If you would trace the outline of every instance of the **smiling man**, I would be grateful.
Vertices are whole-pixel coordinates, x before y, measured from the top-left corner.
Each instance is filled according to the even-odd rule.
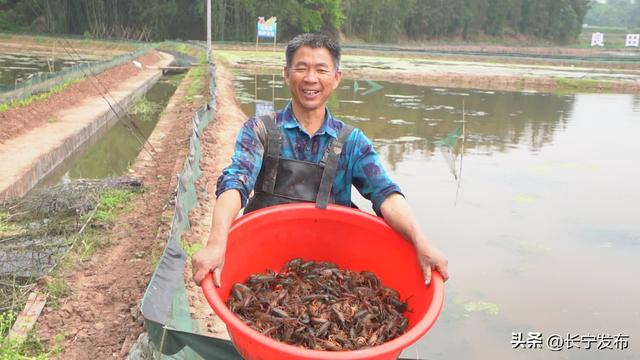
[[[286,66],[282,72],[291,93],[291,101],[284,109],[269,116],[255,117],[248,120],[240,130],[231,164],[224,170],[217,183],[217,200],[214,210],[211,230],[207,245],[192,258],[194,280],[198,285],[208,272],[213,272],[215,285],[220,286],[220,274],[223,266],[228,233],[232,222],[244,206],[245,213],[269,206],[295,202],[314,202],[322,209],[329,203],[352,207],[351,196],[352,184],[366,198],[371,201],[375,212],[416,247],[419,262],[424,272],[426,285],[430,283],[432,268],[438,270],[446,280],[448,276],[448,261],[444,254],[430,244],[422,232],[399,187],[388,176],[369,140],[360,130],[352,127],[333,117],[325,105],[341,79],[339,45],[327,36],[319,34],[301,34],[289,42],[286,51]]]

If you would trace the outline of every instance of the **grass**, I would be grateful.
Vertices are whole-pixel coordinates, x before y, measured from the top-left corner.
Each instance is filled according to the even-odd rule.
[[[45,347],[37,337],[35,331],[31,331],[28,335],[27,339],[23,342],[8,338],[7,335],[16,318],[16,314],[11,311],[0,313],[0,359],[5,360],[15,360],[30,359],[43,360],[60,353],[60,348],[58,338],[55,339],[57,347],[55,345],[52,351],[48,352]]]
[[[83,79],[76,79],[74,80],[68,80],[54,87],[48,91],[40,94],[33,95],[25,99],[19,100],[14,100],[10,102],[0,104],[0,113],[11,109],[29,105],[35,102],[45,100],[53,95],[82,80]]]
[[[53,277],[47,284],[47,293],[52,297],[56,299],[61,299],[66,297],[70,295],[71,291],[68,285],[65,280],[59,277]]]
[[[205,84],[207,70],[207,54],[203,51],[198,52],[197,60],[199,65],[190,70],[189,74],[191,81],[187,90],[187,99],[191,100],[197,95],[201,95],[203,91]]]
[[[614,86],[614,84],[608,82],[589,79],[576,79],[560,78],[555,80],[558,87],[556,92],[563,94],[570,93],[578,91],[593,91],[604,92],[612,90]]]
[[[136,193],[135,191],[117,189],[107,191],[101,195],[93,220],[109,224],[114,224],[119,209],[128,209],[127,204],[129,204]]]
[[[98,199],[98,204],[94,212],[83,216],[79,219],[74,220],[79,223],[87,225],[82,233],[73,235],[67,240],[70,247],[68,254],[61,262],[58,267],[46,280],[46,284],[42,291],[47,293],[49,303],[54,309],[60,307],[60,300],[71,295],[72,290],[61,274],[63,272],[67,272],[80,262],[92,256],[96,249],[106,246],[109,242],[109,238],[104,232],[105,225],[112,224],[116,221],[118,214],[131,209],[130,205],[140,190],[131,190],[116,189],[103,192]],[[16,316],[14,311],[0,312],[0,360],[45,359],[59,356],[62,351],[62,345],[68,334],[60,333],[55,336],[52,343],[48,346],[42,343],[38,337],[36,330],[32,330],[25,341],[21,342],[7,338],[8,332],[15,320]],[[8,223],[9,214],[5,212],[0,212],[0,226],[3,231],[13,230]]]
[[[200,94],[202,90],[204,83],[205,67],[196,67],[190,71],[190,75],[191,81],[188,88],[186,97],[191,101],[195,96]]]
[[[182,240],[181,243],[183,249],[188,256],[190,258],[201,249],[202,249],[202,244],[191,244],[184,240]]]
[[[9,217],[9,213],[0,211],[0,235],[5,236],[7,236],[16,235],[22,232],[23,232],[23,228],[20,227],[13,223],[11,223],[7,221]]]

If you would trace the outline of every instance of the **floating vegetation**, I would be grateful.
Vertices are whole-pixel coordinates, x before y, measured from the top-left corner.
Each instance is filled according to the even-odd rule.
[[[338,115],[339,118],[348,120],[352,121],[357,122],[369,121],[371,119],[367,118],[350,115]]]
[[[135,101],[133,105],[129,107],[128,112],[131,115],[142,115],[143,120],[150,118],[148,116],[160,111],[161,107],[158,103],[148,100],[146,96],[142,95]]]
[[[498,315],[499,311],[499,306],[495,303],[484,301],[471,301],[464,304],[464,310],[469,313],[472,312],[481,312],[490,315]]]
[[[406,121],[401,119],[392,119],[387,122],[394,125],[412,125],[416,123],[414,122]]]

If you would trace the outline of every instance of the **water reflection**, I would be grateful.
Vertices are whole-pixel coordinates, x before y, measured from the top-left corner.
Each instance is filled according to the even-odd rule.
[[[533,93],[514,93],[470,90],[460,91],[382,82],[344,80],[328,103],[333,114],[344,121],[360,128],[377,144],[380,152],[384,154],[393,169],[403,158],[403,154],[421,154],[425,157],[432,157],[438,148],[437,141],[461,126],[463,119],[463,101],[465,110],[466,134],[466,151],[479,154],[490,154],[494,152],[505,152],[514,148],[525,147],[533,152],[539,151],[547,144],[552,142],[556,129],[565,127],[575,98]],[[236,79],[236,89],[244,111],[250,115],[255,114],[255,106],[264,107],[264,101],[271,102],[276,109],[284,107],[289,99],[288,89],[282,86],[282,77],[273,75],[242,75]],[[278,87],[271,87],[270,83],[278,83]]]
[[[437,324],[424,338],[403,353],[402,357],[430,359],[640,359],[640,308],[640,291],[634,276],[640,272],[640,190],[640,170],[636,158],[640,150],[640,97],[629,95],[582,94],[567,96],[544,94],[433,88],[389,83],[345,80],[331,99],[330,108],[339,118],[362,129],[374,142],[393,179],[400,185],[426,232],[450,257],[451,280],[447,283],[445,307]],[[576,349],[551,352],[544,343],[541,349],[512,349],[512,333],[540,332],[545,339],[552,334],[605,337],[620,334],[630,335],[629,348],[624,350]],[[286,88],[268,88],[273,76],[242,75],[236,82],[245,113],[252,115],[255,110],[254,98],[273,102],[276,109],[286,105],[289,95]],[[367,202],[356,195],[355,204],[367,209]]]

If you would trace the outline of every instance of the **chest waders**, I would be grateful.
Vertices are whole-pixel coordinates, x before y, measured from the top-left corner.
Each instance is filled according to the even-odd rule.
[[[336,139],[331,139],[327,146],[322,159],[318,164],[299,160],[287,159],[280,157],[280,153],[282,145],[282,138],[278,127],[274,119],[269,116],[261,116],[260,119],[266,127],[266,146],[263,157],[263,163],[254,188],[254,195],[249,200],[244,212],[248,213],[255,210],[270,206],[298,202],[316,202],[316,207],[324,209],[328,203],[335,203],[331,191],[341,153],[344,145],[353,128],[345,124],[338,135]]]

